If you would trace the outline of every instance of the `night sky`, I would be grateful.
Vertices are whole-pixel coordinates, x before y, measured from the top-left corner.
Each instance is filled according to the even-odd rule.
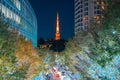
[[[59,12],[60,24],[60,28],[61,38],[63,39],[67,39],[71,38],[74,34],[74,0],[29,0],[36,14],[38,22],[38,38],[45,38],[43,39],[53,38],[55,37],[55,33],[56,19],[57,12]]]

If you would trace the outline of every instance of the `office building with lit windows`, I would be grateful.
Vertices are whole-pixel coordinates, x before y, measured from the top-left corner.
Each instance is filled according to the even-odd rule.
[[[75,36],[78,32],[87,30],[89,26],[90,22],[92,19],[96,20],[100,20],[98,19],[105,17],[103,16],[104,12],[104,11],[106,7],[105,3],[107,2],[104,0],[74,0],[74,11],[75,17],[74,18],[75,22],[74,20],[75,25],[73,26],[75,26],[74,31],[75,29]]]
[[[8,22],[9,22],[10,26],[9,29],[13,29],[19,32],[20,35],[24,36],[26,40],[32,41],[34,47],[37,47],[37,19],[33,9],[30,4],[28,0],[0,0],[0,17],[3,21]]]

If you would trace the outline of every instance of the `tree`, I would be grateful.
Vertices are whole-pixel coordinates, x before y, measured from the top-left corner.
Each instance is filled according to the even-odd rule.
[[[16,65],[15,67],[16,61],[16,57],[14,55],[16,48],[16,41],[15,43],[16,37],[17,35],[8,31],[9,24],[7,23],[3,23],[0,19],[0,72],[1,70],[0,77],[4,80],[9,80],[7,79],[12,80],[13,80],[11,74],[13,74],[16,70]]]
[[[32,80],[32,78],[38,74],[40,69],[39,68],[42,64],[42,59],[43,58],[39,57],[37,50],[33,48],[35,47],[32,46],[32,43],[29,41],[24,41],[26,40],[22,37],[21,36],[18,40],[17,47],[15,55],[18,61],[17,63],[19,68],[26,71],[25,78],[26,76],[26,80]],[[28,66],[27,67],[27,70],[24,69],[26,69],[26,68],[22,67],[24,66]]]
[[[104,67],[106,64],[107,63],[111,62],[111,60],[112,60],[114,56],[119,55],[120,49],[119,51],[120,41],[119,43],[120,39],[119,37],[120,35],[120,28],[119,30],[120,24],[119,25],[120,21],[120,8],[119,10],[120,4],[119,6],[120,2],[120,1],[116,0],[112,1],[114,0],[108,0],[108,11],[105,15],[108,17],[106,19],[105,17],[104,23],[102,25],[104,26],[103,29],[98,31],[99,38],[97,44],[96,42],[94,47],[91,47],[92,52],[94,56],[90,56],[93,57],[91,58],[97,61],[100,65]]]

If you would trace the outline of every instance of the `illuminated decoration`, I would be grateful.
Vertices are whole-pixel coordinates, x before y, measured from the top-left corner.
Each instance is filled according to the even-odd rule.
[[[60,34],[59,21],[59,14],[57,13],[56,25],[56,29],[55,40],[60,40]]]
[[[62,80],[60,79],[61,75],[61,72],[60,72],[56,69],[57,68],[53,66],[52,69],[52,71],[54,75],[55,80]]]

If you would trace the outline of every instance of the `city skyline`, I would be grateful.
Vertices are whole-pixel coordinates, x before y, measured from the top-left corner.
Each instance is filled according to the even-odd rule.
[[[29,0],[37,16],[38,24],[38,39],[40,38],[49,39],[47,38],[52,38],[54,39],[55,34],[56,18],[56,13],[59,12],[60,19],[61,23],[60,21],[61,37],[63,39],[68,39],[72,37],[73,37],[74,33],[74,0],[69,0],[69,3],[68,1],[60,0],[50,0],[52,1],[47,0],[43,1],[45,0],[40,0],[36,2],[32,0]]]

